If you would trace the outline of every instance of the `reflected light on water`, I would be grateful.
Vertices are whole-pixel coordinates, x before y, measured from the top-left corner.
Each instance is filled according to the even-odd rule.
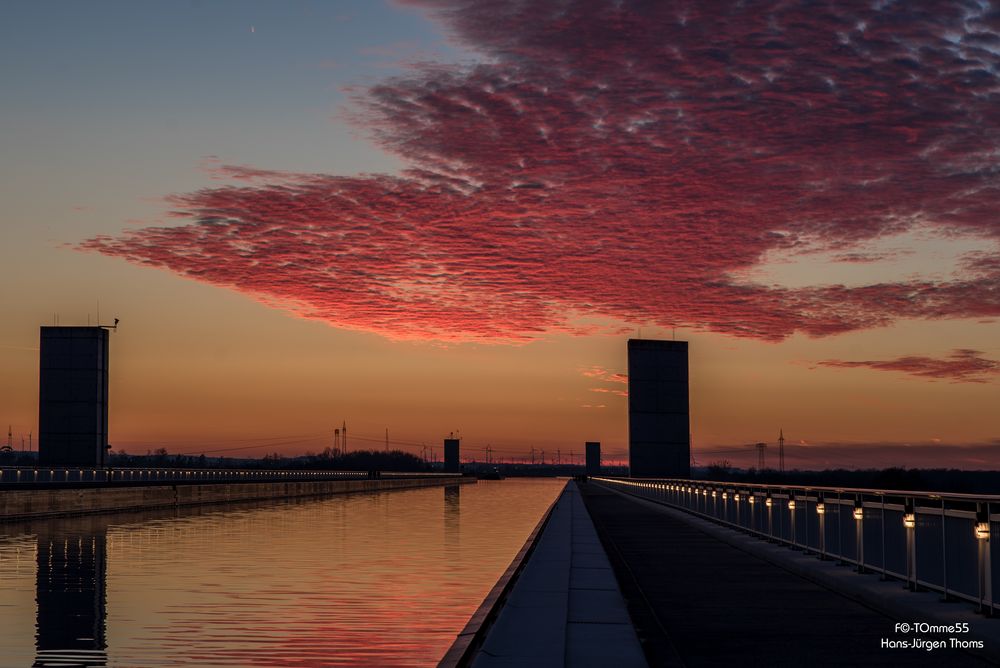
[[[46,520],[0,526],[0,654],[4,665],[163,666],[417,666],[437,663],[563,486],[564,480],[514,480],[300,500]]]

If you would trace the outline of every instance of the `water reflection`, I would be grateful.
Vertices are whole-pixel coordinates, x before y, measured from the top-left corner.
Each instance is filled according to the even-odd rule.
[[[461,485],[444,486],[444,511],[445,545],[449,552],[453,552],[458,549],[460,541],[460,515]]]
[[[105,650],[107,531],[104,522],[91,518],[79,519],[70,527],[53,523],[38,524],[36,561],[37,565],[36,584],[36,650],[35,667],[58,666],[105,666],[107,659]]]
[[[565,482],[514,480],[380,493],[68,518],[0,525],[0,666],[269,666],[416,666],[435,665],[500,575]]]

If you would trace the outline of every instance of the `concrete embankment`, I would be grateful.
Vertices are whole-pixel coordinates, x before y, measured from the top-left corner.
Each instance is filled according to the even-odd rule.
[[[255,483],[171,484],[133,487],[97,487],[65,489],[0,490],[0,522],[32,518],[218,503],[240,501],[328,495],[344,493],[367,492],[470,483],[476,482],[475,478],[451,477],[437,477],[429,478],[376,479]]]

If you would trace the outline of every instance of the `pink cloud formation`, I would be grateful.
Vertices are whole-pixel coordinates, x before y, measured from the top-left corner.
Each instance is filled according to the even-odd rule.
[[[430,11],[456,39],[485,56],[478,65],[424,65],[358,93],[356,120],[409,166],[400,176],[291,174],[244,166],[227,168],[237,185],[209,188],[171,198],[181,226],[148,228],[88,239],[81,247],[247,294],[306,318],[403,339],[523,341],[554,331],[579,332],[578,315],[779,340],[797,331],[814,336],[882,326],[901,318],[980,318],[1000,315],[1000,259],[991,249],[955,278],[795,289],[743,283],[733,278],[771,253],[818,245],[863,256],[866,242],[915,228],[986,238],[985,250],[1000,241],[1000,12],[986,5],[958,2],[771,4],[733,2],[570,0],[554,3],[507,0],[407,0]]]
[[[599,366],[594,366],[589,368],[581,369],[581,374],[586,377],[598,379],[607,382],[613,382],[627,384],[628,380],[627,374],[621,373],[616,373]]]
[[[597,388],[590,388],[590,392],[605,393],[614,394],[619,396],[626,397],[629,395],[626,391],[599,387]]]
[[[941,359],[919,356],[906,356],[890,360],[872,360],[860,361],[826,360],[817,363],[822,366],[842,368],[853,368],[860,367],[880,370],[901,372],[932,379],[947,379],[957,382],[970,382],[979,383],[986,382],[991,377],[1000,374],[1000,362],[982,357],[980,351],[964,349],[953,350],[948,357]]]

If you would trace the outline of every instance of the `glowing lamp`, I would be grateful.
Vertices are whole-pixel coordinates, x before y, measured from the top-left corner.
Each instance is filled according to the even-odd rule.
[[[903,516],[903,523],[904,527],[912,529],[915,528],[915,513],[905,513]]]
[[[788,501],[788,509],[791,510],[795,510],[796,506],[794,499]]]
[[[975,535],[977,539],[984,540],[988,540],[990,536],[990,526],[988,522],[977,522],[975,526]]]
[[[722,498],[724,501],[727,500],[728,496],[726,492],[723,492],[722,494]]]
[[[756,496],[752,495],[748,497],[748,501],[752,506],[755,502],[755,497]]]
[[[863,520],[864,514],[863,507],[855,507],[853,510],[853,518],[856,520]]]
[[[767,497],[765,501],[765,503],[766,507],[770,508],[772,505],[772,499],[769,497]]]
[[[824,515],[825,513],[825,504],[823,503],[817,503],[816,508],[816,512],[820,515]]]

